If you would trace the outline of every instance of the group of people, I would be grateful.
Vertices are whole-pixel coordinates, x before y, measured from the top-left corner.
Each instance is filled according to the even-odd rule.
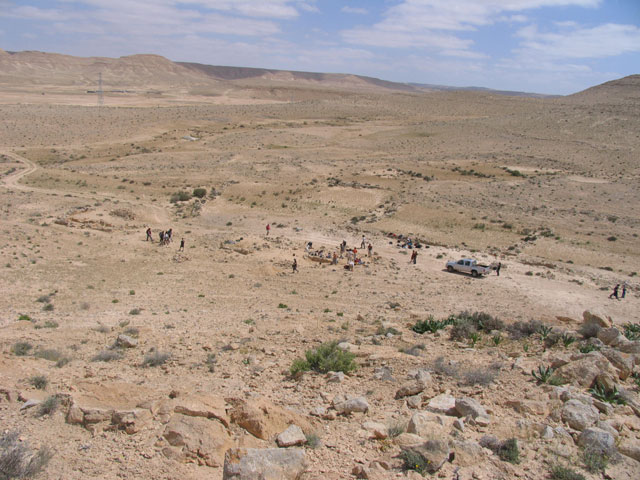
[[[167,245],[172,242],[172,236],[173,232],[171,227],[169,230],[159,232],[159,245]],[[146,231],[146,241],[150,241],[153,243],[152,229],[149,226]],[[183,237],[180,243],[179,251],[184,251],[184,247],[185,241]]]
[[[609,296],[608,298],[610,299],[614,298],[618,300],[624,299],[626,296],[627,285],[626,282],[622,284],[622,288],[621,295],[619,295],[619,291],[621,287],[621,285],[620,284],[616,284],[612,292]]]
[[[364,261],[358,254],[358,250],[355,246],[352,248],[347,248],[347,243],[344,239],[340,245],[340,252],[339,257],[337,251],[331,252],[325,251],[323,246],[319,249],[313,249],[313,242],[309,241],[305,243],[305,251],[308,256],[323,262],[329,262],[333,265],[338,265],[338,259],[346,258],[347,263],[344,268],[353,272],[355,265],[363,265]],[[367,251],[367,257],[373,257],[373,247],[371,243],[367,241],[363,234],[360,248]],[[298,268],[297,258],[294,255],[292,266],[293,273],[298,273]],[[269,230],[267,228],[267,236]]]

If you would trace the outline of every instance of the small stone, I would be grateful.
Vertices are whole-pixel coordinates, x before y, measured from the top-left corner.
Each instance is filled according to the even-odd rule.
[[[304,433],[301,428],[296,425],[290,425],[286,430],[282,432],[277,436],[276,441],[279,447],[288,447],[304,445],[307,441],[306,437]]]
[[[223,480],[298,480],[306,469],[305,450],[296,448],[282,449],[260,449],[232,448],[226,451],[224,462]]]
[[[417,409],[421,407],[422,403],[422,399],[421,395],[415,395],[406,398],[406,402],[408,407],[412,409]]]
[[[340,371],[341,372],[328,372],[327,377],[327,381],[330,383],[340,383],[345,380],[345,375],[344,373]]]
[[[419,381],[413,381],[413,382],[406,384],[402,386],[397,390],[395,395],[395,399],[399,399],[404,397],[411,396],[421,393],[425,388],[425,384]]]
[[[456,405],[456,400],[453,396],[446,394],[441,394],[437,396],[430,399],[427,405],[427,409],[432,412],[445,414],[448,415],[456,415],[455,403]]]
[[[369,422],[371,421],[362,423],[362,428],[372,434],[373,438],[380,439],[384,439],[388,437],[388,428],[383,424],[376,422]]]
[[[464,420],[459,418],[457,419],[455,419],[453,423],[454,428],[462,432],[464,432],[465,428]]]
[[[343,402],[338,404],[334,406],[335,410],[340,414],[344,414],[347,415],[355,412],[359,412],[366,413],[369,409],[369,405],[365,397],[356,397]]]
[[[327,413],[327,409],[326,408],[322,406],[317,406],[319,407],[315,407],[310,411],[310,415],[319,417],[323,417]]]
[[[119,334],[116,340],[116,346],[123,348],[133,348],[137,346],[138,344],[138,339],[135,338],[124,334]]]
[[[484,407],[480,403],[473,399],[468,397],[463,398],[455,400],[455,409],[458,414],[462,417],[470,416],[475,419],[479,417],[489,417]]]
[[[599,420],[599,415],[598,410],[594,407],[583,403],[577,400],[573,399],[564,404],[561,414],[562,420],[575,430],[582,431],[589,427]]]
[[[39,405],[41,402],[38,400],[34,399],[30,399],[23,403],[23,404],[20,408],[21,412],[22,410],[26,410],[33,407]]]

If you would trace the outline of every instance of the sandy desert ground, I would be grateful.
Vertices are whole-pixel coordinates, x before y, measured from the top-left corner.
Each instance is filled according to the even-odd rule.
[[[629,456],[640,441],[640,420],[629,405],[606,409],[599,419],[615,426],[616,442],[626,454],[599,473],[586,472],[574,430],[555,414],[562,406],[551,387],[537,385],[529,371],[578,354],[584,310],[611,317],[616,326],[640,322],[638,233],[640,229],[640,79],[633,77],[567,98],[521,98],[473,92],[399,92],[263,82],[220,88],[216,96],[186,93],[106,94],[103,107],[80,87],[14,86],[0,91],[0,222],[0,313],[0,416],[4,431],[15,431],[34,448],[49,446],[54,454],[39,478],[81,479],[150,478],[221,479],[225,450],[231,446],[276,447],[274,437],[292,422],[320,439],[317,448],[304,447],[308,465],[304,479],[343,479],[362,466],[369,478],[414,478],[402,466],[400,445],[393,438],[373,439],[364,422],[403,426],[438,394],[474,398],[489,411],[491,423],[469,422],[461,432],[444,420],[447,439],[475,444],[483,435],[519,439],[522,461],[514,466],[485,449],[467,459],[464,448],[434,475],[442,479],[547,478],[550,465],[570,464],[588,478],[639,478],[640,463]],[[447,332],[419,335],[410,326],[432,315],[438,319],[464,311],[489,313],[508,325],[535,320],[576,337],[576,343],[544,349],[536,336],[514,340],[505,329],[497,345],[494,333],[483,333],[475,346],[450,340]],[[330,339],[345,343],[356,354],[357,370],[336,383],[315,372],[293,379],[288,372],[295,359]],[[362,234],[372,243],[374,255],[352,271],[308,259],[304,245],[336,252],[341,241],[359,248]],[[501,274],[477,279],[445,271],[445,261],[463,257],[502,264]],[[395,395],[413,369],[428,369],[431,379],[413,403]],[[341,395],[365,397],[369,412],[335,416],[331,407]],[[196,440],[172,444],[166,429],[182,418]],[[422,241],[416,265],[409,264],[411,250],[398,248],[393,233]],[[261,439],[238,420],[243,407],[267,426]],[[55,395],[59,408],[43,415],[39,406],[24,408],[26,400],[42,401]],[[473,369],[493,373],[486,385],[464,380]],[[206,188],[205,197],[173,202],[172,195]],[[628,374],[616,382],[637,400],[638,388]],[[614,284],[627,283],[626,299],[607,299]],[[111,348],[122,333],[138,341],[134,348]],[[173,243],[160,247],[157,233],[172,227]],[[153,352],[168,355],[160,366],[143,365]],[[564,426],[569,434],[544,437],[542,430]],[[32,345],[25,355],[15,353],[19,341]],[[44,390],[33,386],[36,375],[47,378]],[[145,241],[145,228],[152,228],[155,243]],[[323,418],[309,414],[318,407],[328,409]],[[118,423],[112,413],[124,412],[129,420]],[[575,385],[576,392],[588,394],[588,387]],[[185,252],[178,252],[180,238],[185,238]],[[300,271],[291,273],[294,254]]]

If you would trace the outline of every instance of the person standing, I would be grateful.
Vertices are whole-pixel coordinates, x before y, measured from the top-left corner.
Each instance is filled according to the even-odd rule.
[[[496,272],[497,276],[500,276],[501,262],[498,262],[498,263],[496,267]]]
[[[153,244],[152,233],[150,226],[146,231],[146,241],[151,241]]]
[[[182,238],[180,244],[179,250],[177,251],[184,251],[185,242],[184,238]]]
[[[270,232],[270,228],[271,229],[269,222],[266,226],[266,235],[268,236]]]
[[[618,292],[619,290],[620,285],[618,284],[616,284],[614,288],[612,293],[608,296],[609,299],[614,298],[618,300],[619,300]]]
[[[365,235],[362,235],[361,248],[361,249],[365,249],[366,247],[366,240]]]
[[[297,258],[296,260],[295,255],[294,253],[294,257],[292,265],[292,273],[298,273],[297,266]]]
[[[416,264],[417,260],[418,253],[417,250],[414,249],[411,256],[410,263]]]
[[[372,252],[373,248],[371,244],[372,243],[369,243],[367,248],[368,252],[368,257],[371,257],[372,256]]]
[[[626,295],[627,285],[625,281],[622,286],[622,289],[621,298],[624,299]]]

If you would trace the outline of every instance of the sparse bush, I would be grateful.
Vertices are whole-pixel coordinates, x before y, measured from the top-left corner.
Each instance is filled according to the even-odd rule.
[[[123,356],[120,352],[112,350],[104,350],[99,353],[92,358],[92,361],[96,362],[100,361],[101,362],[109,362],[119,360],[123,358]]]
[[[215,353],[209,353],[205,361],[205,365],[206,365],[209,371],[213,373],[215,370],[215,366],[217,362],[217,358]]]
[[[146,367],[154,367],[162,365],[170,358],[170,354],[157,351],[158,350],[153,350],[144,357],[142,365]]]
[[[33,477],[45,467],[52,456],[51,452],[47,447],[43,447],[35,452],[31,450],[27,442],[20,441],[18,432],[7,432],[0,435],[0,480],[23,479]]]
[[[139,315],[141,313],[141,309],[137,308],[135,308],[129,311],[130,316],[131,315]]]
[[[286,309],[289,307],[286,304],[280,303],[278,304],[278,308],[282,309]]]
[[[59,399],[55,396],[49,396],[40,404],[38,410],[37,415],[40,416],[51,414],[58,408],[59,404]]]
[[[476,385],[487,386],[493,383],[498,374],[498,370],[492,369],[486,368],[480,368],[468,370],[464,372],[463,377],[463,384],[471,386]]]
[[[450,377],[457,378],[460,372],[460,367],[456,362],[447,360],[441,356],[436,359],[434,363],[433,370],[437,373],[445,375]]]
[[[42,390],[46,389],[48,382],[46,376],[42,375],[37,375],[29,378],[29,382],[33,387],[37,389]]]
[[[180,202],[189,201],[192,197],[190,193],[185,191],[180,191],[171,195],[170,200],[171,203],[175,203]]]
[[[412,330],[417,333],[422,334],[426,332],[435,333],[439,330],[442,329],[451,324],[454,323],[453,319],[435,320],[431,314],[427,319],[423,320],[419,320],[413,325]]]
[[[477,327],[470,317],[464,317],[463,318],[459,318],[453,326],[450,332],[450,339],[456,341],[465,341],[469,339],[473,333],[477,333]]]
[[[61,368],[67,364],[71,361],[71,359],[67,357],[62,357],[57,361],[55,365],[57,368]]]
[[[43,295],[37,298],[39,299],[35,300],[40,303],[50,303],[51,299],[49,295]]]
[[[18,318],[18,321],[32,321],[31,317],[29,315],[25,314],[20,314]]]
[[[425,345],[423,344],[417,344],[410,347],[402,348],[400,351],[406,354],[414,356],[421,356],[423,351],[425,350]]]
[[[390,438],[394,438],[400,435],[406,431],[407,425],[406,423],[402,422],[397,422],[388,426],[388,435]]]
[[[609,458],[605,453],[598,450],[590,449],[585,449],[582,458],[584,466],[587,471],[591,473],[599,473],[604,472],[608,464]]]
[[[30,343],[26,342],[17,342],[12,346],[11,350],[14,355],[19,356],[27,356],[33,347]]]
[[[124,333],[127,335],[138,338],[137,337],[139,336],[139,329],[135,327],[130,327],[126,329],[125,328]]]
[[[42,350],[37,350],[33,355],[38,358],[42,358],[51,361],[57,361],[61,359],[63,355],[60,351],[53,349],[46,349]]]
[[[496,330],[503,330],[505,326],[501,320],[484,312],[469,312],[465,311],[453,317],[449,317],[448,321],[451,321],[454,325],[451,331],[451,339],[457,341],[472,340],[474,334],[479,331],[490,332]]]
[[[518,464],[520,462],[519,453],[519,449],[517,439],[511,438],[501,443],[501,444],[497,452],[498,455],[501,460],[514,464]]]
[[[472,347],[473,348],[475,348],[477,342],[479,342],[481,338],[481,335],[477,332],[472,332],[470,335],[469,340]]]
[[[527,322],[523,322],[519,321],[512,324],[507,327],[507,331],[508,330],[512,338],[517,340],[522,338],[529,337],[536,333],[538,333],[542,325],[541,321],[535,320],[531,320]]]
[[[305,353],[305,359],[295,359],[290,370],[293,377],[303,372],[309,370],[313,370],[320,373],[326,373],[330,371],[348,373],[356,369],[357,365],[354,360],[355,356],[353,353],[339,349],[336,341],[324,343],[314,350],[307,350]]]

